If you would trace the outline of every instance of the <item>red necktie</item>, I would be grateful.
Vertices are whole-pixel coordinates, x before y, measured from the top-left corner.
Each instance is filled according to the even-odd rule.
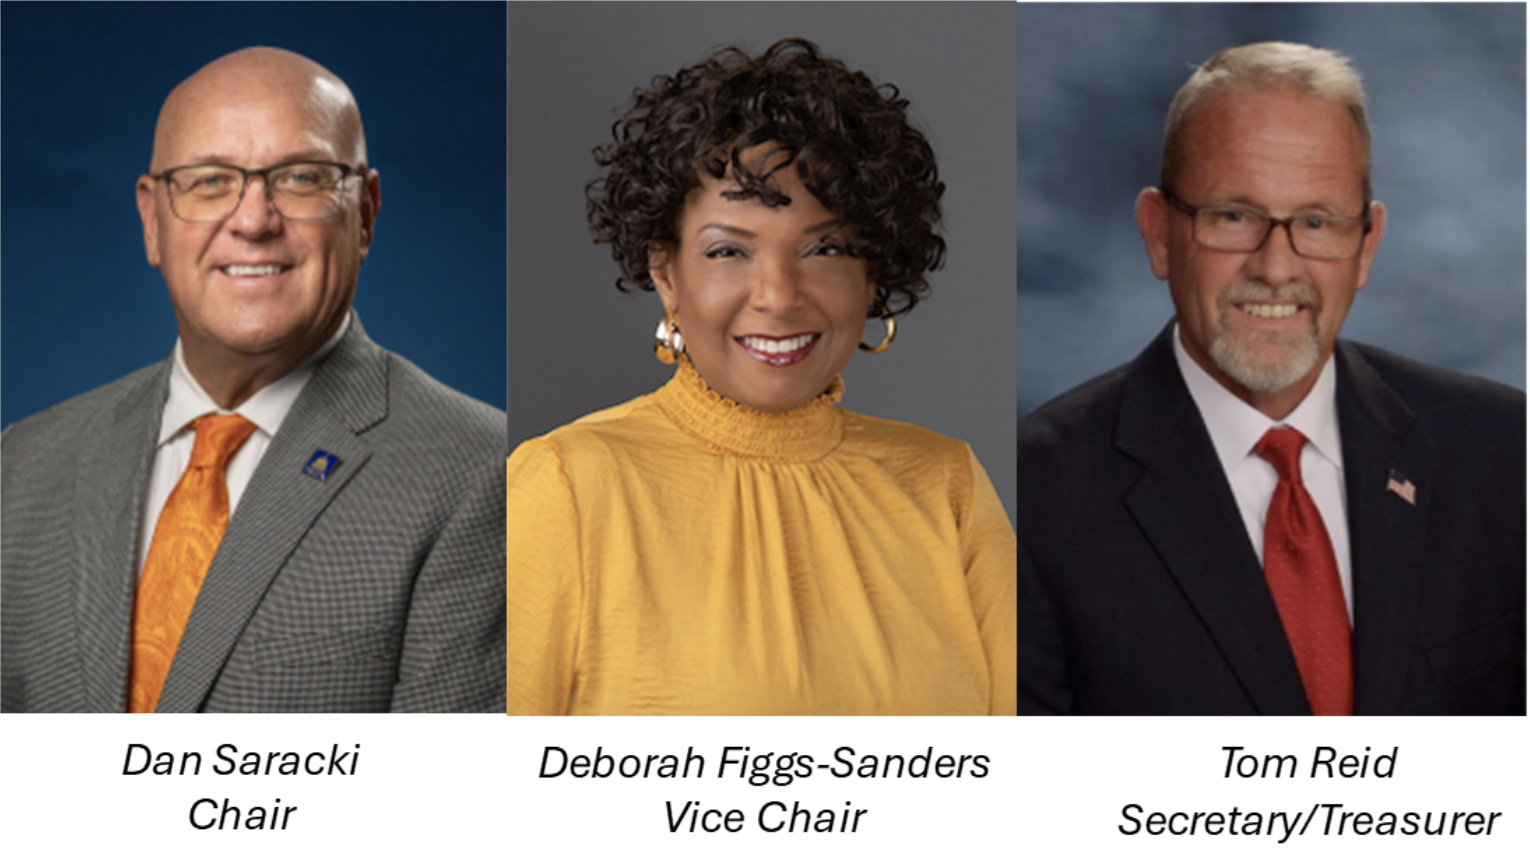
[[[1254,451],[1273,466],[1280,478],[1267,511],[1264,532],[1264,574],[1280,615],[1314,715],[1353,715],[1353,670],[1350,626],[1333,546],[1317,507],[1302,481],[1299,455],[1307,439],[1297,430],[1277,427],[1267,432]]]
[[[153,712],[199,590],[219,545],[229,519],[229,499],[224,470],[232,456],[257,427],[240,415],[207,416],[192,422],[196,435],[189,466],[165,503],[157,522],[135,601],[129,687],[128,712]]]

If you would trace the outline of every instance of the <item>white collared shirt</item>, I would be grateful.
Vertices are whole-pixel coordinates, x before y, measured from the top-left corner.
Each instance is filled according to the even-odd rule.
[[[1296,429],[1307,438],[1300,457],[1302,479],[1320,513],[1334,549],[1347,608],[1353,623],[1353,605],[1350,544],[1343,473],[1343,459],[1336,404],[1336,369],[1331,355],[1310,392],[1284,421],[1274,421],[1230,392],[1206,371],[1186,352],[1176,323],[1173,346],[1179,369],[1203,420],[1236,501],[1256,555],[1263,565],[1264,520],[1279,479],[1274,467],[1254,453],[1254,448],[1269,429],[1284,425]]]
[[[151,545],[153,532],[165,503],[187,468],[195,441],[195,431],[188,426],[202,415],[238,413],[258,427],[231,458],[225,471],[231,518],[256,468],[288,413],[311,377],[318,362],[336,346],[349,327],[351,319],[348,313],[337,332],[317,351],[294,369],[260,390],[231,412],[220,408],[210,397],[186,367],[180,340],[175,345],[168,397],[162,416],[155,454],[148,482],[137,545],[136,566],[140,578]]]

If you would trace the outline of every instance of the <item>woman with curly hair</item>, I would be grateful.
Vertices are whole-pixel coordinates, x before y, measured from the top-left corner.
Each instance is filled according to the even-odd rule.
[[[932,149],[907,119],[907,100],[795,38],[754,57],[731,47],[642,89],[595,157],[606,173],[587,188],[589,222],[622,269],[618,287],[656,290],[665,310],[655,335],[655,353],[677,371],[659,390],[523,443],[508,461],[508,688],[512,714],[1009,714],[1015,710],[1015,536],[986,474],[966,445],[912,425],[855,414],[838,407],[845,388],[838,375],[857,349],[877,353],[892,343],[897,321],[929,290],[924,275],[942,264],[945,242],[936,234],[942,190]],[[873,345],[860,341],[867,318],[883,320],[884,337]]]

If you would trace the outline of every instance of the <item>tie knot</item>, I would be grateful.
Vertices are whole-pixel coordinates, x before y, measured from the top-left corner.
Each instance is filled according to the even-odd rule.
[[[1255,447],[1255,452],[1275,468],[1280,480],[1298,483],[1302,481],[1299,459],[1301,451],[1306,442],[1305,437],[1297,429],[1280,427],[1270,429]]]
[[[194,468],[215,468],[223,471],[231,457],[255,430],[255,424],[236,414],[224,415],[207,415],[199,418],[191,424],[196,433],[190,464]]]

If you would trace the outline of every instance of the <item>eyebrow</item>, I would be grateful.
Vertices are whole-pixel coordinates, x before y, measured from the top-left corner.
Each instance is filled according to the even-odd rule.
[[[328,153],[312,149],[307,149],[285,155],[270,165],[279,166],[299,162],[332,162]],[[234,158],[219,154],[211,154],[189,159],[182,165],[220,165],[242,167]]]
[[[758,236],[755,232],[735,226],[723,223],[709,223],[697,229],[696,233],[700,234],[708,230],[718,230],[742,237],[753,237]],[[805,235],[809,235],[834,231],[844,226],[838,219],[830,219],[807,227],[801,232]]]
[[[1299,215],[1304,212],[1317,212],[1325,215],[1336,216],[1347,216],[1347,206],[1331,199],[1322,199],[1303,203],[1293,208],[1293,215]],[[1258,210],[1269,216],[1269,208],[1265,205],[1254,202],[1246,196],[1239,194],[1228,200],[1215,202],[1206,206],[1227,206],[1232,205],[1246,207]]]

